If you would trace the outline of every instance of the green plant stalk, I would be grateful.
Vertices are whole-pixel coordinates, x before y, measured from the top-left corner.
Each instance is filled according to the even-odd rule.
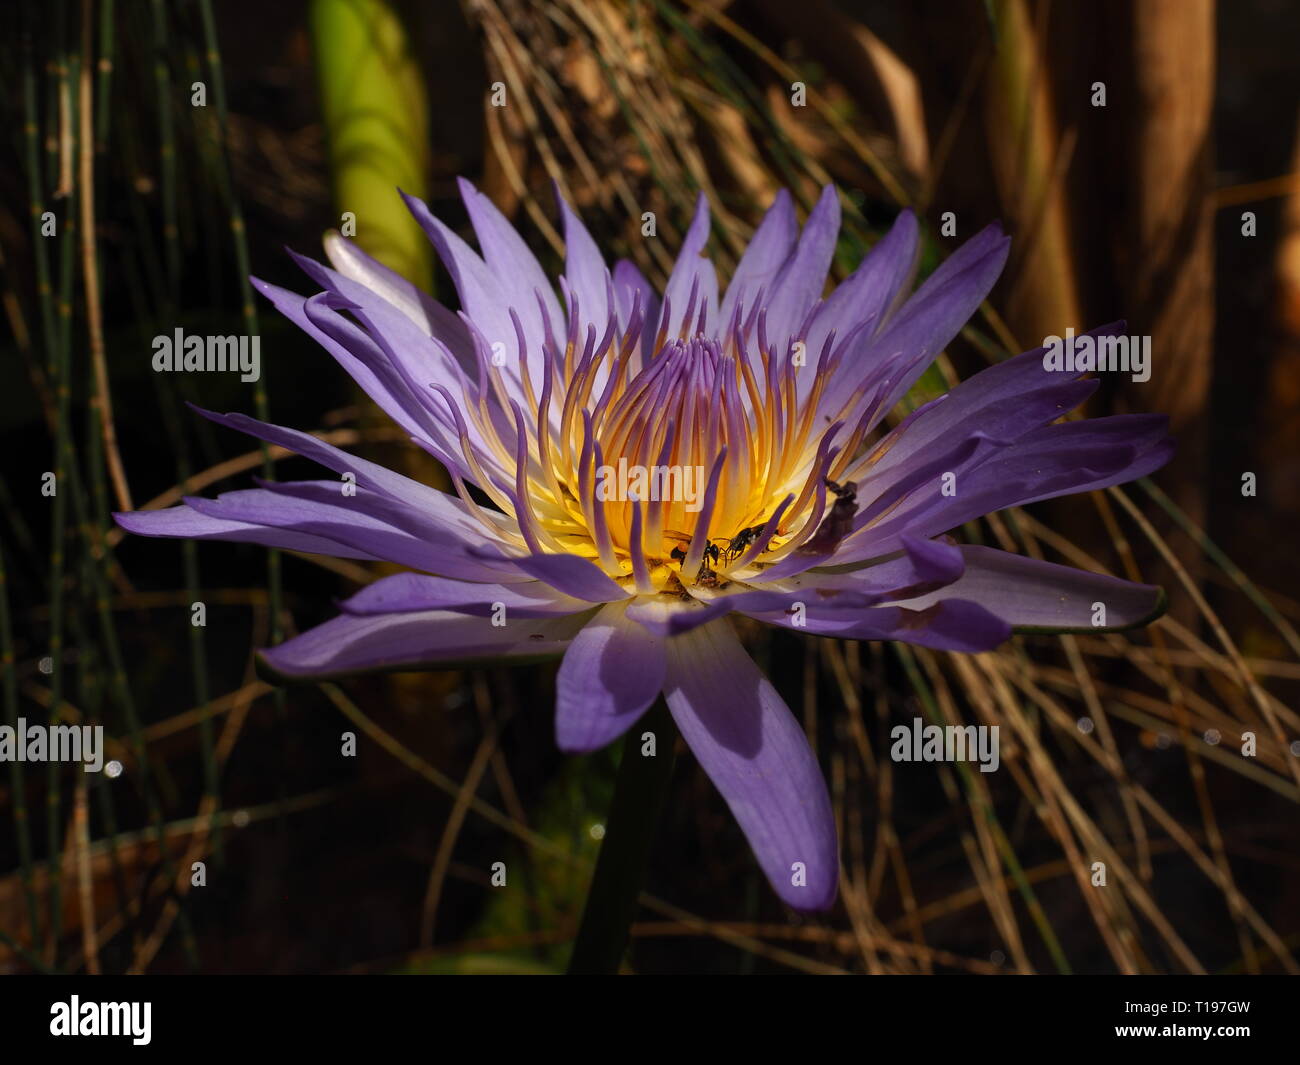
[[[219,41],[210,0],[199,0],[206,56],[212,82],[212,92],[217,114],[216,138],[222,163],[216,169],[218,190],[223,194],[230,216],[230,227],[236,258],[244,333],[250,336],[259,335],[258,318],[250,281],[250,263],[242,208],[234,186],[228,149],[226,100]],[[269,636],[273,646],[283,640],[282,560],[280,551],[272,549],[267,552],[268,593],[270,612]],[[269,422],[269,400],[264,372],[254,384],[254,405],[257,419]],[[275,480],[275,472],[268,445],[262,440],[259,445],[262,462],[262,475],[265,480]],[[277,721],[282,727],[286,717],[286,696],[283,688],[276,688],[272,695]],[[280,798],[284,798],[282,776],[280,782]]]
[[[221,222],[214,211],[199,210],[194,221],[202,230],[198,243],[204,252],[208,294],[206,306],[214,309],[222,306],[222,279],[225,274],[222,253]],[[198,167],[189,175],[193,188],[192,201],[201,204],[212,203],[221,197],[213,175],[220,168],[221,160],[211,137],[205,136],[198,109],[191,108],[194,124],[194,138],[197,151]],[[196,42],[190,37],[185,37],[184,83],[192,84],[203,80],[203,59]],[[207,457],[207,445],[211,440],[204,440],[204,454],[212,465],[221,460],[216,450]]]
[[[95,143],[97,152],[103,152],[107,146],[111,109],[109,105],[114,47],[114,0],[100,0],[100,17],[97,73],[98,77],[95,95],[97,109],[95,117],[96,122]]]
[[[101,659],[90,629],[90,601],[84,600],[81,610],[70,613],[70,626],[78,647],[85,650],[77,657],[77,703],[84,711],[84,723],[93,726],[104,726],[104,688],[101,675]],[[118,847],[115,813],[113,809],[112,790],[103,774],[98,774],[89,782],[103,810],[102,821],[107,828],[101,837],[106,843],[120,910],[125,913],[131,908],[131,897],[126,888]],[[93,568],[98,563],[89,551],[82,556],[82,586],[91,587],[94,582]]]
[[[426,94],[419,67],[411,53],[405,30],[387,0],[312,0],[310,21],[337,208],[355,214],[358,246],[426,291],[432,290],[432,256],[429,242],[402,202],[397,189],[422,197],[426,194],[429,160]]]
[[[166,14],[162,0],[152,0],[154,35],[153,77],[158,106],[160,153],[159,165],[163,219],[163,239],[169,309],[174,311],[179,292],[181,266],[177,214],[176,152],[170,78],[166,60],[168,45]]]
[[[202,599],[197,543],[191,539],[182,542],[183,569],[188,601],[191,605],[187,624],[195,706],[206,712],[209,704],[211,687],[203,628],[193,624],[192,605]],[[216,831],[216,815],[219,809],[219,780],[211,716],[204,711],[199,722],[200,751],[203,763],[203,793],[214,800],[210,824],[214,858],[218,863],[223,859],[221,837]],[[177,406],[175,391],[160,378],[157,383],[164,425],[172,444],[178,483],[185,484],[191,475],[192,467],[182,427],[176,413]]]
[[[72,313],[71,302],[76,270],[76,202],[80,189],[67,198],[67,216],[63,221],[61,235],[59,297],[57,308],[58,337],[52,379],[56,413],[54,472],[55,493],[52,506],[50,577],[50,726],[58,724],[63,701],[64,590],[65,584],[68,494],[73,490],[70,398]],[[61,765],[52,759],[48,771],[47,806],[47,871],[49,906],[49,941],[56,954],[62,930],[60,816],[61,792]],[[78,58],[64,58],[59,65],[70,84],[75,82],[79,67]],[[76,152],[76,97],[72,94],[69,121],[70,151]]]
[[[107,585],[112,560],[105,541],[105,529],[108,519],[107,489],[103,459],[103,439],[98,430],[98,408],[93,404],[86,405],[87,464],[93,472],[91,480],[93,500],[87,500],[85,486],[78,475],[74,498],[80,521],[83,547],[83,588],[94,588],[100,575]],[[71,617],[74,637],[87,652],[79,657],[78,663],[82,678],[82,690],[78,693],[89,722],[104,723],[102,659],[91,639],[92,607],[89,597],[82,594],[84,614],[75,611]],[[123,912],[130,910],[131,902],[119,854],[117,823],[111,788],[102,774],[93,783],[99,801],[110,862],[120,906]]]
[[[41,233],[41,215],[44,210],[44,199],[39,146],[39,127],[37,118],[36,81],[30,49],[25,48],[23,78],[24,134],[33,241],[33,253],[36,270],[36,289],[40,305],[43,334],[48,369],[54,365],[54,340],[56,332],[49,263],[45,240]]]
[[[163,228],[166,269],[165,301],[159,309],[161,318],[173,317],[179,309],[181,281],[180,230],[177,209],[178,195],[177,158],[172,105],[173,86],[165,58],[168,44],[168,27],[163,0],[152,0],[155,48],[154,69],[155,87],[159,102],[161,185],[164,223]],[[210,698],[210,685],[203,631],[190,620],[189,644],[194,695],[197,706],[206,709]],[[165,425],[172,442],[179,484],[187,482],[191,469],[182,429],[175,416],[173,396],[167,388],[164,394]],[[218,801],[218,778],[211,719],[206,713],[200,719],[199,732],[205,794]],[[191,605],[201,599],[201,579],[196,541],[186,539],[181,546],[187,596]],[[214,853],[220,854],[220,837],[214,839]]]
[[[110,684],[125,719],[140,778],[141,789],[158,844],[163,875],[170,893],[176,882],[176,870],[167,838],[161,806],[153,788],[147,750],[140,721],[126,675],[124,660],[113,621],[107,576],[101,569],[94,569],[95,606],[107,659]],[[188,914],[183,905],[179,911],[177,921],[182,933],[182,945],[190,965],[197,967],[197,948]]]
[[[626,734],[615,789],[605,828],[605,833],[567,970],[570,975],[616,974],[627,945],[629,929],[634,919],[656,829],[669,790],[677,731],[666,705],[661,700]],[[641,752],[641,734],[648,731],[656,736],[656,756],[644,757]]]
[[[66,16],[64,0],[55,0],[52,6],[53,16],[50,24],[46,55],[54,58],[46,66],[46,114],[44,128],[49,133],[45,139],[46,173],[51,191],[57,187],[60,173],[60,148],[59,139],[61,95],[63,88],[62,75],[66,68]],[[36,5],[28,1],[29,17],[34,21],[35,16],[30,12]]]
[[[76,195],[66,201],[60,239],[59,295],[56,303],[40,217],[44,208],[38,144],[37,105],[31,53],[27,50],[24,61],[24,128],[38,295],[50,383],[55,395],[55,423],[51,428],[54,435],[56,491],[52,511],[51,572],[51,720],[56,720],[63,701],[64,586],[66,573],[67,501],[70,494],[85,544],[90,545],[88,507],[75,459],[70,421],[70,376],[72,317],[72,288],[75,278]],[[53,774],[47,794],[52,941],[57,942],[61,930],[60,879],[55,868],[60,852],[58,829],[60,798],[58,776]],[[56,66],[68,83],[68,95],[73,111],[68,116],[70,130],[75,130],[77,98],[69,89],[79,69],[63,56]],[[24,810],[19,828],[19,854],[31,852],[28,821]],[[25,877],[30,877],[30,866],[24,868]],[[19,792],[17,801],[23,801],[25,793]],[[102,476],[102,468],[94,468]]]
[[[97,576],[108,586],[114,561],[106,543],[108,511],[104,440],[99,428],[99,405],[90,401],[86,406],[86,459],[90,477],[90,492],[72,456],[70,460],[74,503],[82,548],[82,589],[95,587]],[[78,697],[88,723],[104,725],[104,689],[100,668],[101,659],[92,637],[93,605],[83,591],[79,608],[70,618],[74,636],[83,652],[78,656]],[[96,88],[93,100],[95,127],[93,146],[96,156],[107,150],[111,109],[109,102],[115,22],[113,0],[101,0]],[[125,912],[130,905],[118,847],[116,820],[112,791],[104,777],[97,777],[92,784],[99,797],[109,858],[120,905]],[[91,269],[102,278],[97,239],[90,233]],[[82,39],[82,63],[93,61],[87,21]]]
[[[250,281],[250,265],[242,207],[234,188],[228,151],[226,101],[219,43],[210,0],[200,0],[206,52],[217,115],[217,136],[222,164],[218,169],[218,187],[226,200],[230,216],[230,226],[236,257],[244,332],[251,336],[259,333],[258,318]],[[282,557],[277,549],[267,552],[271,607],[271,634],[273,642],[278,642],[282,634],[280,562]],[[261,420],[269,419],[269,404],[265,373],[254,384],[254,403],[256,415]],[[262,458],[262,475],[269,480],[274,480],[274,468],[267,445],[263,441],[260,447]]]

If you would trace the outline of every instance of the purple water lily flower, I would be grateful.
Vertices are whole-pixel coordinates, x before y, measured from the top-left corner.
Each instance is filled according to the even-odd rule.
[[[1132,627],[1160,613],[1160,589],[948,540],[946,532],[998,509],[1117,484],[1151,473],[1172,455],[1164,417],[1135,415],[1060,422],[1093,393],[1098,382],[1043,368],[1041,348],[983,371],[885,431],[881,422],[980,305],[1004,267],[1009,241],[995,225],[977,234],[910,294],[918,257],[918,221],[906,210],[850,277],[822,298],[840,223],[836,190],[827,187],[800,231],[789,194],[777,195],[724,291],[705,251],[710,219],[703,195],[662,295],[626,260],[609,268],[578,216],[561,200],[567,251],[558,293],[520,236],[481,192],[460,184],[481,255],[410,196],[406,202],[453,277],[462,308],[458,316],[336,234],[325,241],[332,268],[298,259],[321,292],[308,298],[259,281],[257,288],[326,350],[390,416],[451,473],[453,496],[299,433],[238,414],[203,413],[214,421],[286,448],[350,478],[269,484],[159,511],[116,514],[120,526],[139,535],[228,540],[406,566],[412,571],[378,580],[342,604],[343,614],[263,653],[263,666],[282,678],[321,678],[563,654],[557,681],[556,738],[563,751],[591,752],[625,732],[661,693],[687,743],[730,807],[778,896],[800,910],[826,909],[837,895],[838,845],[826,784],[798,721],[743,648],[725,615],[733,612],[814,635],[905,642],[964,653],[994,649],[1017,629],[1097,631],[1093,604],[1104,603],[1107,628]]]

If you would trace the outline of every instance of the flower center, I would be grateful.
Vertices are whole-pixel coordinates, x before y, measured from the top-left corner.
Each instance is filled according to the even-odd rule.
[[[725,337],[660,335],[648,356],[639,313],[635,309],[620,334],[611,321],[599,341],[592,326],[581,341],[576,308],[572,308],[563,347],[548,341],[541,382],[522,378],[532,416],[524,415],[527,441],[513,499],[503,500],[503,509],[513,509],[529,549],[576,553],[594,559],[615,578],[633,578],[642,591],[721,582],[755,562],[771,562],[810,539],[826,513],[829,478],[842,468],[857,438],[838,454],[831,449],[842,423],[819,413],[816,362],[769,350],[762,313],[736,313]],[[814,385],[802,389],[798,374],[808,374]]]

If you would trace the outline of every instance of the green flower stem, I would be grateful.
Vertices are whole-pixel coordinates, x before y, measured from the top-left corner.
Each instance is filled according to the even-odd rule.
[[[665,703],[661,700],[627,733],[602,843],[567,972],[571,974],[616,974],[626,948],[630,925],[634,918],[656,828],[670,785],[677,731]],[[655,756],[644,757],[642,736],[648,732],[655,734]]]

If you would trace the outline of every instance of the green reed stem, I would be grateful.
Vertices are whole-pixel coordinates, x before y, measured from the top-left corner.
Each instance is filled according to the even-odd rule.
[[[36,270],[36,290],[40,306],[47,370],[54,365],[55,317],[48,256],[45,237],[41,233],[41,217],[45,209],[39,145],[39,126],[37,118],[36,79],[29,35],[24,43],[23,88],[24,117],[23,125],[33,241],[33,253]]]
[[[630,926],[635,915],[655,833],[669,789],[673,766],[677,729],[662,698],[625,737],[613,797],[600,850],[567,971],[574,975],[617,973],[627,945]],[[641,752],[641,734],[647,730],[656,734],[656,756],[644,757]]]
[[[109,104],[114,50],[114,0],[99,0],[99,13],[100,17],[97,73],[98,77],[95,94],[96,108],[95,120],[96,124],[95,141],[97,152],[102,152],[107,148],[111,111]]]
[[[68,214],[62,221],[60,233],[60,277],[57,309],[58,341],[51,382],[55,398],[56,418],[50,568],[50,727],[59,722],[63,701],[64,595],[67,535],[67,498],[73,490],[71,421],[70,417],[71,385],[72,296],[76,273],[76,203],[79,192],[75,188],[66,200]],[[49,939],[55,952],[62,932],[61,889],[61,765],[52,759],[48,767],[47,810],[47,845],[49,913]],[[79,57],[63,54],[58,63],[71,100],[68,118],[70,149],[74,154],[77,140],[76,96],[70,92],[79,70]]]
[[[82,561],[82,589],[94,588],[100,578],[108,586],[112,556],[108,549],[105,533],[108,522],[108,505],[102,434],[98,430],[98,405],[88,402],[86,409],[87,466],[91,471],[91,491],[94,499],[87,499],[86,489],[74,466],[74,479],[77,483],[74,497],[81,525],[81,540],[84,550]],[[78,659],[80,691],[79,696],[88,721],[100,724],[104,723],[102,670],[99,656],[91,634],[93,613],[90,597],[82,592],[83,610],[72,614],[73,633],[79,647],[85,649]],[[118,850],[116,819],[111,787],[107,786],[107,778],[101,775],[92,784],[99,797],[109,856],[120,906],[125,913],[131,906]]]
[[[164,302],[158,309],[158,319],[171,320],[179,310],[182,271],[178,211],[177,153],[174,127],[172,98],[174,89],[166,59],[169,47],[166,11],[162,0],[153,0],[151,7],[154,29],[154,84],[159,103],[160,159],[166,286]],[[171,439],[178,479],[183,484],[192,472],[183,430],[176,417],[174,392],[160,380],[158,384],[165,425]],[[197,707],[207,708],[210,698],[210,685],[203,631],[190,620],[188,627],[192,682]],[[206,713],[200,720],[199,732],[205,795],[218,799],[218,781],[212,722]],[[186,539],[181,544],[184,575],[189,602],[193,604],[201,600],[201,582],[197,542]],[[220,852],[221,838],[213,837],[214,851]]]
[[[57,187],[60,170],[60,145],[59,141],[61,93],[63,87],[60,66],[66,56],[66,23],[64,3],[57,0],[53,5],[53,16],[49,29],[49,39],[44,54],[50,58],[44,67],[47,81],[45,128],[47,132],[45,142],[46,172],[51,188]],[[29,1],[29,11],[34,7]]]
[[[184,540],[182,544],[183,567],[190,613],[187,619],[193,688],[196,706],[205,710],[209,705],[211,688],[203,628],[193,624],[192,608],[202,598],[197,543],[193,540]],[[220,861],[222,853],[222,836],[216,832],[216,819],[219,808],[219,779],[211,716],[204,712],[199,721],[200,750],[203,763],[203,780],[204,794],[216,801],[211,816],[212,841],[215,860]],[[182,425],[177,416],[176,393],[163,378],[156,381],[164,425],[172,444],[178,483],[185,483],[193,472]]]
[[[226,99],[219,42],[210,0],[199,0],[207,58],[218,119],[217,137],[222,163],[217,172],[219,190],[223,192],[230,215],[230,227],[236,256],[244,331],[251,337],[259,333],[258,319],[250,281],[250,264],[242,208],[233,183],[228,150]],[[283,636],[282,603],[281,553],[272,548],[268,553],[268,577],[270,604],[270,635],[272,644],[280,642]],[[254,404],[257,417],[262,420],[269,419],[269,400],[264,372],[254,384]],[[267,445],[261,442],[262,477],[274,481],[274,468]],[[284,694],[282,689],[276,689],[275,697],[278,710],[283,713]]]
[[[121,648],[113,621],[107,580],[103,572],[96,571],[94,583],[95,605],[108,662],[111,688],[125,718],[140,779],[140,785],[147,812],[157,840],[163,875],[170,893],[176,882],[176,868],[167,839],[165,825],[160,804],[152,785],[152,776],[141,724],[127,678]],[[182,933],[182,943],[187,959],[192,966],[197,966],[199,957],[187,910],[182,906],[179,911],[177,921]]]
[[[160,183],[163,220],[163,242],[168,298],[172,308],[177,305],[181,269],[177,210],[176,149],[174,135],[174,121],[171,95],[172,89],[167,63],[168,46],[167,25],[163,0],[152,0],[151,6],[154,30],[153,78],[158,107],[159,137],[160,141],[159,160]]]
[[[212,83],[212,93],[217,112],[216,137],[221,163],[215,169],[218,189],[223,195],[229,212],[231,234],[236,256],[238,280],[244,331],[250,338],[259,334],[258,318],[250,280],[250,264],[243,211],[234,183],[228,148],[227,107],[219,40],[210,0],[199,0],[207,62]],[[284,637],[283,618],[282,556],[278,549],[267,549],[267,568],[269,608],[269,637],[272,645],[280,644]],[[265,369],[254,384],[254,405],[257,419],[269,421],[269,401]],[[286,691],[278,686],[272,693],[276,724],[283,753],[287,705]],[[268,481],[276,480],[267,442],[259,441],[262,477]],[[277,784],[279,799],[286,797],[284,778],[280,777]]]

